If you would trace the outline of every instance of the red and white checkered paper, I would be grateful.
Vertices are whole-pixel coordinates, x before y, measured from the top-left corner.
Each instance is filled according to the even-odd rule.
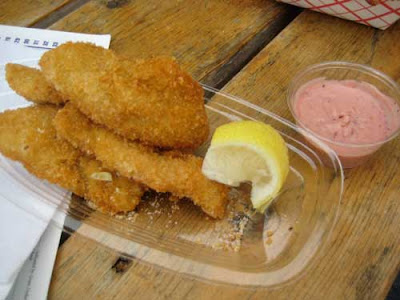
[[[279,0],[279,1],[331,15],[341,18],[353,21],[370,26],[384,30],[397,21],[400,17],[400,0],[388,0],[373,6],[365,1],[367,0]]]

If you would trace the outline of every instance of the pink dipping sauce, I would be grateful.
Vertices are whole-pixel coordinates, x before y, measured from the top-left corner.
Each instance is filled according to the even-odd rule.
[[[318,78],[307,83],[300,87],[296,93],[293,105],[297,120],[301,125],[328,141],[327,144],[336,151],[345,167],[351,167],[358,164],[357,160],[377,150],[381,144],[364,147],[357,147],[357,145],[382,143],[400,127],[400,109],[395,100],[385,95],[374,86],[368,83],[354,80],[329,80]]]

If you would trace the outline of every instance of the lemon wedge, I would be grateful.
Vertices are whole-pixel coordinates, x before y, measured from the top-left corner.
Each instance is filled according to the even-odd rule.
[[[238,186],[243,182],[252,182],[251,200],[254,208],[260,212],[264,212],[273,199],[276,197],[285,181],[289,171],[289,166],[288,149],[281,135],[271,126],[260,122],[252,121],[239,121],[226,124],[219,127],[215,130],[210,146],[203,161],[202,170],[203,174],[210,179],[231,186]]]

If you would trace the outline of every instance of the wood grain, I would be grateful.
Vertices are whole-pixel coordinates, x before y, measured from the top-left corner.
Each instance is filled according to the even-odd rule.
[[[50,27],[53,29],[89,33],[108,33],[112,34],[111,48],[120,54],[132,57],[146,57],[158,55],[166,55],[176,57],[180,64],[197,79],[203,79],[209,74],[218,69],[228,61],[251,41],[253,37],[262,32],[257,44],[246,50],[246,54],[241,58],[242,63],[254,54],[253,49],[257,51],[257,47],[270,41],[291,18],[297,9],[286,7],[273,1],[258,0],[244,1],[170,1],[142,0],[138,1],[126,1],[119,7],[109,9],[106,1],[92,1]],[[227,69],[224,76],[230,73]]]
[[[8,0],[0,1],[0,23],[3,24],[21,26],[30,26],[36,22],[50,14],[54,11],[65,5],[70,2],[75,2],[71,0]]]
[[[198,281],[149,266],[134,261],[125,272],[117,274],[112,266],[118,258],[116,254],[76,235],[69,239],[60,249],[49,294],[50,299],[71,299],[77,296],[92,298],[151,299],[266,299],[383,299],[399,269],[400,245],[400,204],[398,200],[400,195],[400,140],[396,139],[385,146],[368,164],[346,172],[345,189],[338,222],[326,251],[325,257],[320,260],[298,281],[274,290],[237,288]],[[360,25],[312,12],[304,12],[283,31],[226,86],[225,90],[245,98],[290,119],[285,100],[285,94],[288,83],[295,73],[311,63],[330,60],[346,60],[369,64],[385,72],[400,82],[400,50],[398,42],[400,38],[400,23],[386,31],[379,31]],[[196,69],[193,58],[187,52],[179,56],[186,66],[199,78],[208,73],[203,68],[210,70],[219,63],[210,63],[198,66],[201,70]],[[117,43],[116,48],[126,53],[128,49]]]

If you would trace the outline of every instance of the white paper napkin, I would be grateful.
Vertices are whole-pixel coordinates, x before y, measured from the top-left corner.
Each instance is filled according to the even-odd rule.
[[[29,174],[20,164],[11,161],[0,155],[0,299],[6,298],[22,266],[38,242],[54,215],[59,204],[69,200],[70,193],[64,190],[39,179]],[[0,111],[7,109],[30,105],[27,101],[12,92],[5,81],[4,74],[4,65],[9,62],[15,62],[34,67],[43,53],[48,50],[67,41],[89,41],[108,49],[111,37],[109,35],[89,35],[46,30],[24,28],[0,25]],[[57,216],[57,223],[61,227],[64,219]]]

